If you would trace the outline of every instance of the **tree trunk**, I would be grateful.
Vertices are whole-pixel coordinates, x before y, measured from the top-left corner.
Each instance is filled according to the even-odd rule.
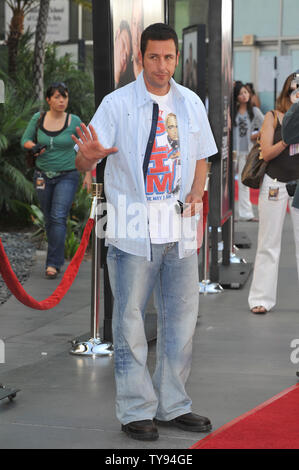
[[[17,5],[12,10],[13,15],[10,23],[8,39],[7,38],[8,56],[8,70],[9,76],[13,78],[16,75],[17,61],[18,46],[20,38],[24,32],[24,11],[21,5]]]
[[[43,0],[40,4],[39,13],[36,31],[35,42],[34,56],[33,71],[33,79],[35,98],[41,102],[41,104],[43,100],[44,86],[43,79],[44,81],[44,69],[45,47],[45,41],[47,29],[49,8],[50,0]]]

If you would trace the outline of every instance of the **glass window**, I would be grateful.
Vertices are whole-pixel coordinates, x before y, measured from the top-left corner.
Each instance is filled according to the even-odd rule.
[[[252,52],[250,51],[235,51],[234,54],[234,80],[239,80],[245,83],[254,81],[252,79]]]
[[[277,36],[279,33],[280,0],[235,0],[234,5],[234,37],[239,39],[243,37],[243,35],[249,34],[253,34],[260,38],[273,37]],[[292,3],[298,2],[298,0],[288,0]],[[298,33],[298,26],[297,28],[297,35]]]
[[[298,36],[299,32],[298,23],[298,19],[299,7],[298,0],[283,0],[283,31],[282,35],[285,37],[292,36]]]
[[[297,50],[293,50],[291,51],[292,61],[292,69],[293,71],[297,71],[299,68],[299,49]]]
[[[181,0],[176,2],[175,7],[175,23],[174,28],[178,35],[180,53],[182,53],[182,30],[191,24],[189,20],[189,0]],[[176,81],[181,82],[182,74],[182,55],[179,60],[179,64],[176,70],[174,77]]]

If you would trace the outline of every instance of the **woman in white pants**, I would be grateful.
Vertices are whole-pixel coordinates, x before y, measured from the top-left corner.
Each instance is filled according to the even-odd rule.
[[[238,169],[238,180],[239,200],[238,207],[240,219],[246,220],[255,221],[252,205],[250,201],[250,191],[248,187],[242,184],[241,179],[241,174],[245,164],[247,156],[253,144],[257,138],[263,122],[264,116],[260,109],[251,105],[250,98],[250,94],[245,85],[241,82],[236,82],[234,89],[234,117],[235,115],[233,133],[234,149],[237,153]]]
[[[257,252],[254,267],[253,277],[248,300],[251,311],[255,314],[263,314],[273,308],[276,302],[278,271],[281,246],[281,238],[288,200],[291,214],[294,232],[296,249],[297,269],[299,274],[299,210],[291,206],[292,198],[287,194],[286,183],[292,180],[299,179],[299,154],[293,154],[294,149],[283,141],[281,135],[281,125],[283,117],[292,104],[290,97],[294,89],[293,78],[293,73],[286,80],[277,102],[275,111],[271,111],[266,114],[261,133],[261,149],[264,160],[268,162],[265,176],[260,189],[258,206],[259,214],[259,227]]]

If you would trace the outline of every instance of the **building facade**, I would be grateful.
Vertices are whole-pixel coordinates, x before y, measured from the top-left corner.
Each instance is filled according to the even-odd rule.
[[[299,8],[299,0],[234,0],[234,79],[253,83],[257,93],[259,94],[264,112],[273,108],[275,99],[287,75],[293,71],[299,69],[299,30],[298,26]],[[82,60],[82,42],[84,43],[83,52],[83,59],[92,73],[93,46],[92,35],[92,14],[90,10],[79,6],[73,0],[51,0],[50,6],[52,10],[52,28],[58,20],[60,12],[67,18],[60,19],[62,25],[59,30],[59,34],[52,33],[49,37],[49,41],[57,42],[59,54],[67,52],[72,54],[74,61]],[[168,0],[168,14],[169,22],[175,29],[179,37],[180,49],[182,45],[182,33],[184,28],[196,24],[205,24],[208,38],[208,9],[213,7],[213,0]],[[6,18],[8,10],[4,0],[0,0],[0,46],[4,47]],[[181,81],[182,76],[181,63],[175,75],[176,81]],[[86,0],[91,6],[92,0]]]
[[[262,103],[261,109],[265,112],[273,108],[275,98],[281,89],[285,78],[291,73],[299,69],[299,29],[298,25],[299,9],[299,0],[234,0],[234,79],[253,83]]]

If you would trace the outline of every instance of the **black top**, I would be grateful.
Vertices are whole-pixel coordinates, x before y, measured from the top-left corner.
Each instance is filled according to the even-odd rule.
[[[266,172],[272,179],[276,179],[281,182],[288,182],[294,180],[299,179],[299,154],[292,156],[289,155],[290,150],[287,146],[280,154],[269,162],[266,168]],[[277,143],[282,140],[281,131],[281,125],[278,119],[276,129],[275,129],[273,145]]]
[[[63,128],[57,131],[49,131],[44,128],[44,121],[46,113],[43,114],[39,128],[47,135],[51,137],[54,137],[58,135],[68,127],[68,125],[69,113],[67,113],[65,121]]]
[[[288,110],[283,119],[282,126],[282,135],[285,142],[289,144],[299,144],[299,128],[298,124],[299,120],[299,101],[298,103],[293,104],[289,110]]]

